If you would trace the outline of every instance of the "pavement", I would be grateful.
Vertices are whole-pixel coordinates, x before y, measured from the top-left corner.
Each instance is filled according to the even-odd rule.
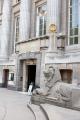
[[[48,104],[41,104],[41,106],[47,115],[48,119],[51,120],[80,120],[80,111],[73,110],[69,109],[56,106]]]
[[[56,106],[48,104],[44,103],[46,104],[41,104],[40,106],[36,105],[30,104],[30,97],[32,96],[28,96],[28,94],[24,92],[25,93],[21,92],[8,90],[9,89],[0,88],[0,120],[80,120],[80,111],[77,111],[69,109],[63,108]]]
[[[33,113],[31,112],[27,106],[27,104],[28,104],[30,100],[30,96],[26,95],[28,94],[23,94],[19,92],[15,91],[8,90],[3,88],[0,88],[0,120],[35,120]]]

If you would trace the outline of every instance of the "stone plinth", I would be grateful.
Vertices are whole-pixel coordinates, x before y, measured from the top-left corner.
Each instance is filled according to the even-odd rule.
[[[80,88],[75,88],[74,90],[73,88],[72,95],[72,106],[74,107],[78,107],[76,108],[80,109]]]
[[[77,97],[76,97],[76,94],[75,97],[76,97],[76,99],[73,99],[73,101],[72,100],[73,104],[69,102],[64,102],[64,103],[60,102],[58,100],[57,98],[53,98],[53,97],[45,97],[40,95],[32,95],[32,97],[31,97],[31,101],[33,104],[40,105],[40,104],[44,104],[47,103],[47,104],[55,105],[61,107],[70,109],[80,111],[80,104],[77,104],[80,103],[80,99],[77,101]],[[76,100],[76,104],[74,104],[75,100]],[[79,95],[80,94],[80,90],[79,93],[77,95]],[[79,97],[80,98],[80,97]],[[74,101],[74,102],[73,101]],[[79,102],[78,101],[79,101]],[[78,103],[77,103],[78,102]]]
[[[31,100],[31,102],[38,105],[42,103],[46,103],[59,106],[64,106],[62,107],[66,106],[65,103],[58,102],[57,98],[49,97],[45,97],[41,95],[32,95]]]

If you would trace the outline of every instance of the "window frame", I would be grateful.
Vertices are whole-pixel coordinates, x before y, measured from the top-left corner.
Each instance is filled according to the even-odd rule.
[[[38,14],[38,10],[41,6],[42,7],[46,5],[46,13],[47,11],[47,3],[45,2],[37,6],[36,7],[36,15],[35,20],[36,18],[36,25],[35,23],[36,27],[36,37],[43,36],[45,36],[47,32],[47,14],[46,16],[39,16]],[[42,34],[40,36],[40,17],[42,17]],[[45,22],[43,21],[45,21],[45,17],[46,17],[46,31],[45,29],[44,25],[45,27]]]
[[[15,42],[19,42],[19,25],[17,28],[16,24],[17,26],[17,19],[19,19],[18,23],[19,22],[18,24],[20,24],[20,15],[18,15],[16,16],[15,17]],[[17,33],[16,34],[17,31],[18,29],[18,35]],[[18,36],[17,38],[17,34]]]
[[[71,45],[76,45],[79,44],[79,23],[78,23],[78,34],[77,35],[75,34],[71,36],[70,34],[70,29],[72,28],[70,27],[70,22],[72,22],[70,21],[71,18],[70,17],[72,15],[70,14],[70,9],[72,6],[70,5],[71,0],[69,0],[69,3],[68,3],[68,45],[72,46]],[[71,41],[70,40],[72,38],[73,40],[72,40],[72,44],[70,44]],[[75,43],[76,41],[75,39],[77,38],[77,43]],[[73,33],[74,33],[74,30],[73,30]],[[78,18],[77,18],[78,19]],[[73,21],[73,20],[72,21]],[[78,21],[79,22],[79,21]],[[76,28],[75,29],[76,29]]]

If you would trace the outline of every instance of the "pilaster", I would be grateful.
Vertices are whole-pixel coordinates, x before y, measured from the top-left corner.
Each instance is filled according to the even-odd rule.
[[[27,71],[26,61],[24,61],[23,64],[23,90],[22,88],[23,92],[26,92],[27,90],[27,75],[28,69]]]
[[[31,0],[21,0],[20,11],[20,32],[19,37],[20,41],[28,40],[30,35],[30,10],[31,4]]]
[[[49,0],[47,1],[47,9],[48,9],[48,30],[49,30],[49,36],[50,36],[50,39],[49,39],[49,51],[56,51],[57,48],[56,43],[57,40],[56,40],[56,33],[58,31],[58,23],[60,23],[58,22],[59,21],[58,14],[59,11],[58,11],[58,0]],[[55,28],[54,27],[55,27]],[[55,30],[54,29],[55,29]]]
[[[11,20],[12,6],[12,0],[4,0],[3,9],[2,22],[2,28],[1,35],[2,33],[1,38],[1,42],[0,55],[0,59],[4,60],[7,59],[8,59],[9,53],[9,46],[10,48],[9,43],[11,35]]]
[[[47,0],[47,4],[48,14],[48,25],[51,26],[49,25],[53,24],[57,25],[58,23],[58,0]]]

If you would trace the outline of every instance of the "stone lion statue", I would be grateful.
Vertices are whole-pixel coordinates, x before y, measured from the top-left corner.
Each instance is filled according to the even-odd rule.
[[[48,96],[50,93],[50,91],[53,86],[53,79],[55,71],[52,67],[49,67],[47,70],[43,71],[43,73],[45,78],[44,82],[45,80],[45,88],[43,89],[44,88],[40,89],[42,88],[38,88],[33,91],[33,94],[36,94]]]
[[[49,68],[42,73],[44,73],[45,81],[45,88],[43,89],[39,88],[33,91],[33,94],[43,95],[47,97],[50,97],[57,98],[57,100],[62,101],[60,102],[65,101],[67,102],[71,100],[72,95],[72,91],[73,87],[76,87],[71,84],[65,83],[64,84],[60,78],[58,81],[57,77],[58,79],[57,75],[58,76],[56,72],[56,71],[53,66],[49,66]]]

